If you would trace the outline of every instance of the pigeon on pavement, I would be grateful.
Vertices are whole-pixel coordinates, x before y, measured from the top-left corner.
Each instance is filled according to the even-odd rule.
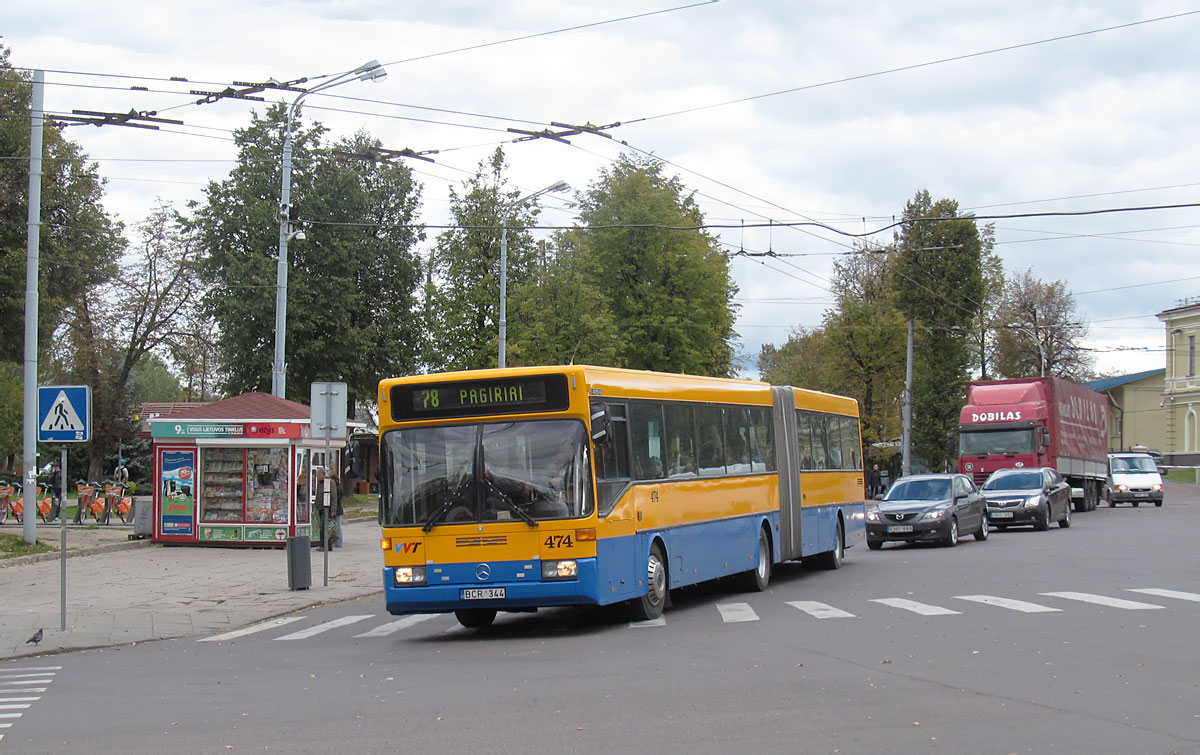
[[[44,636],[43,629],[39,628],[35,634],[28,640],[26,644],[33,644],[38,645],[42,640]]]

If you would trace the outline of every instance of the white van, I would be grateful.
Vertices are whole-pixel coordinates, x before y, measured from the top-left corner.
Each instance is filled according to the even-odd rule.
[[[1153,502],[1156,507],[1163,506],[1163,483],[1154,460],[1148,453],[1108,453],[1108,471],[1104,494],[1109,507],[1113,507],[1118,503],[1131,503],[1134,508],[1142,502]]]

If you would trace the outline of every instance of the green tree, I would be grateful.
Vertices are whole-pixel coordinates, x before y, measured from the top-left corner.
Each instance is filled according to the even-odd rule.
[[[165,361],[155,354],[149,354],[140,361],[131,372],[128,388],[128,396],[131,407],[135,407],[147,402],[174,402],[183,400],[183,392],[177,377],[172,374]]]
[[[380,143],[362,132],[324,149],[322,125],[302,126],[296,118],[293,141],[292,215],[307,238],[293,240],[289,248],[286,349],[287,359],[286,398],[307,401],[311,381],[340,379],[349,385],[352,400],[373,395],[380,376],[410,374],[417,365],[420,337],[416,292],[420,267],[413,250],[424,234],[413,222],[419,206],[420,189],[407,166],[347,158],[347,154],[366,157]],[[249,127],[235,131],[239,160],[227,179],[208,185],[204,204],[194,206],[193,224],[208,254],[202,269],[206,283],[205,309],[219,327],[220,368],[226,376],[225,389],[231,393],[269,390],[274,350],[275,290],[282,138],[287,106],[272,105],[263,117],[253,115]]]
[[[959,216],[957,203],[949,198],[934,202],[927,190],[921,190],[906,204],[903,215],[904,223],[897,240],[897,256],[892,280],[898,309],[917,324],[914,352],[913,417],[913,451],[932,469],[944,469],[956,455],[957,424],[972,360],[971,326],[983,307],[984,286],[980,257],[981,252],[980,235],[973,219]]]
[[[63,317],[63,312],[91,286],[107,280],[115,272],[115,262],[123,248],[120,224],[111,219],[102,208],[103,182],[94,163],[88,163],[78,145],[64,138],[64,126],[51,124],[44,127],[41,198],[41,227],[39,235],[39,349],[45,348]],[[0,154],[10,159],[0,159],[0,290],[10,292],[0,299],[0,361],[23,362],[25,298],[18,293],[25,290],[31,107],[32,86],[30,74],[12,70],[9,49],[0,44]]]
[[[450,189],[451,214],[455,227],[440,234],[431,255],[426,293],[426,324],[429,341],[427,357],[430,368],[436,370],[461,370],[494,367],[498,364],[499,302],[500,226],[507,225],[507,293],[510,299],[520,299],[519,291],[530,278],[535,258],[533,239],[527,228],[535,221],[539,209],[535,200],[513,207],[521,192],[508,188],[506,174],[508,165],[502,148],[497,148],[490,157],[479,164],[475,173],[463,183],[461,190]]]
[[[69,316],[60,330],[56,352],[57,370],[63,379],[92,386],[92,439],[87,445],[89,479],[98,479],[104,470],[104,461],[122,444],[130,443],[137,428],[130,411],[138,400],[131,392],[133,372],[148,358],[168,344],[174,326],[196,302],[198,295],[197,258],[196,246],[182,228],[177,213],[168,205],[160,203],[147,219],[137,226],[138,240],[122,263],[119,275],[109,284],[96,287],[67,310]]]
[[[837,374],[839,386],[836,391],[855,397],[859,400],[864,445],[892,439],[900,433],[897,398],[903,387],[906,353],[906,335],[905,318],[895,306],[892,282],[893,249],[861,248],[859,252],[836,262],[832,288],[835,298],[835,307],[826,312],[824,320],[827,368]]]
[[[1081,343],[1087,334],[1087,326],[1079,318],[1074,300],[1063,281],[1046,283],[1034,277],[1028,269],[1012,279],[1004,290],[996,318],[996,369],[1002,377],[1011,378],[1045,375],[1077,380],[1089,379],[1093,360]]]
[[[980,243],[981,271],[983,282],[982,306],[972,325],[971,341],[972,349],[977,356],[980,379],[989,380],[989,367],[995,372],[996,348],[996,329],[998,312],[1006,282],[1002,260],[994,251],[994,224],[986,224],[980,231]]]
[[[590,281],[605,295],[615,325],[624,338],[617,366],[717,376],[731,376],[736,305],[732,301],[737,289],[730,275],[729,262],[712,236],[693,227],[704,225],[703,215],[678,178],[664,175],[662,162],[624,154],[581,195],[581,227],[564,234],[565,240],[587,264]]]
[[[788,340],[780,347],[768,343],[762,346],[757,362],[757,366],[762,380],[777,385],[789,385],[809,389],[836,392],[836,378],[829,368],[829,343],[824,329],[798,327],[789,336]]]

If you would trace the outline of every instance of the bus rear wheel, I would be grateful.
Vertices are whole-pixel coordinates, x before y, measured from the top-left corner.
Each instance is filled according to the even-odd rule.
[[[836,536],[836,541],[832,550],[825,552],[820,555],[819,564],[822,569],[829,570],[836,570],[840,568],[844,559],[844,532],[842,520],[840,518],[837,523]]]
[[[760,528],[757,553],[757,562],[756,567],[741,573],[741,582],[744,590],[752,592],[762,592],[767,588],[771,573],[772,556],[769,538],[765,528]]]
[[[647,590],[644,595],[630,602],[630,612],[633,619],[639,621],[645,621],[659,618],[664,610],[668,592],[668,576],[665,556],[660,543],[656,543],[652,546],[647,563]]]
[[[496,609],[462,609],[454,612],[457,619],[462,626],[468,628],[481,628],[489,626],[492,624],[497,614]]]

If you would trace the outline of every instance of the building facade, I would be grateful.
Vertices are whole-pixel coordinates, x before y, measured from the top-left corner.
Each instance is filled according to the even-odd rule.
[[[1166,421],[1166,411],[1163,399],[1165,380],[1165,369],[1159,369],[1102,379],[1084,384],[1088,388],[1107,395],[1110,407],[1109,416],[1108,451],[1126,451],[1138,446],[1164,453],[1167,446]]]
[[[1159,313],[1157,317],[1165,326],[1166,363],[1163,396],[1163,406],[1166,412],[1165,421],[1166,444],[1163,450],[1165,464],[1200,465],[1200,375],[1197,371],[1200,361],[1197,348],[1200,337],[1200,297],[1193,297],[1180,302],[1174,307]]]

